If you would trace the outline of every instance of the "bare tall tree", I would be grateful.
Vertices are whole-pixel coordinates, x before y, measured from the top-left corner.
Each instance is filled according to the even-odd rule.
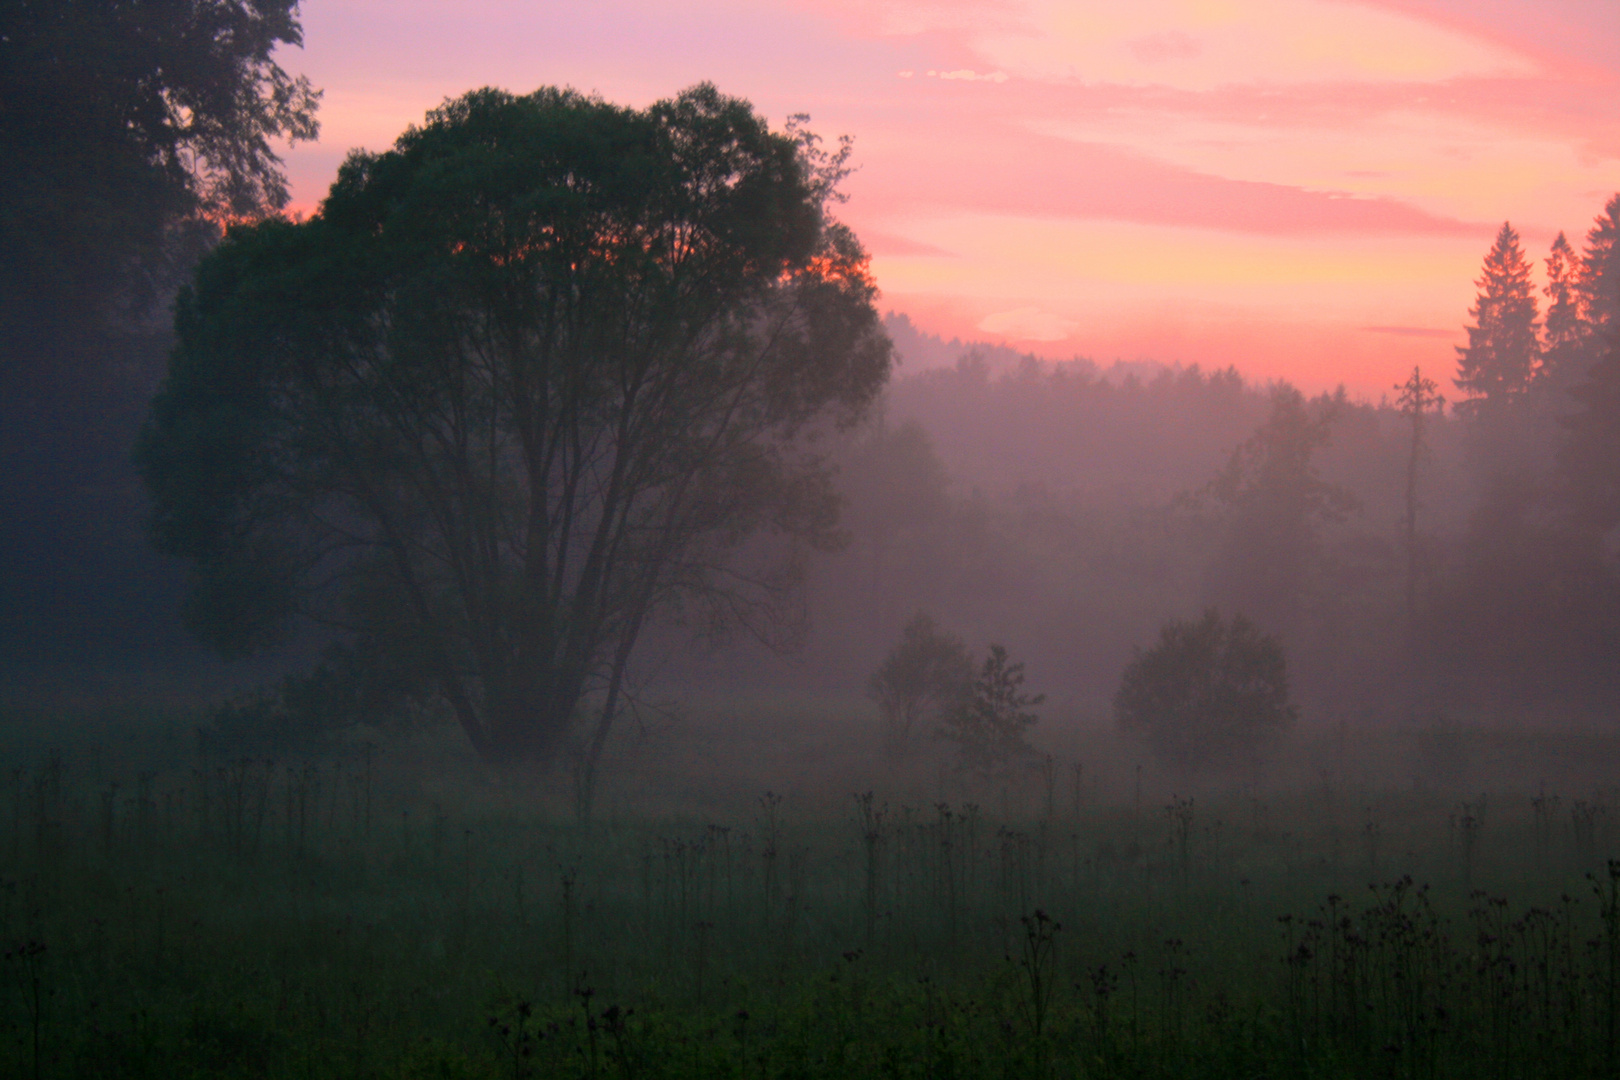
[[[1407,565],[1406,602],[1409,626],[1415,617],[1419,561],[1417,520],[1420,507],[1418,484],[1420,464],[1427,455],[1426,426],[1429,415],[1444,408],[1445,399],[1436,393],[1438,386],[1436,382],[1423,376],[1420,367],[1415,366],[1411,375],[1403,384],[1396,384],[1398,408],[1411,427],[1406,483],[1404,534]]]

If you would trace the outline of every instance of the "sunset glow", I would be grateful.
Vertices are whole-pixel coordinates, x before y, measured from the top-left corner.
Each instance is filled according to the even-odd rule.
[[[307,49],[282,61],[325,88],[322,141],[287,154],[298,208],[312,210],[350,147],[382,148],[443,98],[491,83],[519,92],[560,83],[640,106],[703,79],[749,100],[776,124],[801,111],[824,136],[854,135],[858,167],[840,212],[869,246],[884,308],[907,313],[923,330],[1008,343],[1043,355],[1233,365],[1255,378],[1286,377],[1313,391],[1339,384],[1374,399],[1416,363],[1449,379],[1481,260],[1502,220],[1514,222],[1538,263],[1559,228],[1579,240],[1620,179],[1620,14],[1610,0],[1561,0],[1538,4],[1457,0],[1137,0],[945,0],[936,3],[827,0],[560,3],[310,0],[302,9]]]

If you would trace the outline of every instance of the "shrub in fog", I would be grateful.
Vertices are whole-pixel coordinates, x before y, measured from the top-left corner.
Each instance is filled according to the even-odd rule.
[[[1044,696],[1024,693],[1025,676],[1023,663],[1011,663],[1005,649],[999,645],[992,645],[977,677],[955,707],[945,715],[939,736],[956,745],[961,769],[986,777],[1004,769],[1018,759],[1034,753],[1026,738],[1027,731],[1038,722],[1038,715],[1028,710],[1044,702]]]
[[[1238,614],[1228,622],[1212,607],[1198,621],[1173,621],[1162,628],[1158,644],[1145,651],[1139,650],[1126,668],[1113,706],[1121,728],[1142,734],[1159,760],[1183,768],[1237,763],[1249,757],[1268,738],[1291,724],[1298,712],[1289,699],[1286,658],[1281,644]]]
[[[973,686],[973,661],[961,639],[938,628],[930,616],[919,613],[903,628],[902,637],[868,681],[868,692],[878,705],[881,720],[884,755],[891,761],[905,758],[914,750],[918,732],[941,722],[967,698]]]

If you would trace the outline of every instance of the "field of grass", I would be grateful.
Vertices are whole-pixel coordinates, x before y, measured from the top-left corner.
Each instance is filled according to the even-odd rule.
[[[1317,756],[1288,783],[1209,785],[1182,796],[1128,762],[1085,759],[1086,746],[1006,783],[971,787],[929,766],[886,787],[871,763],[837,748],[855,729],[782,713],[741,737],[742,705],[622,756],[596,819],[581,825],[569,814],[568,777],[488,774],[447,733],[350,741],[317,754],[271,758],[200,747],[184,715],[7,719],[0,791],[0,1075],[24,1077],[1222,1077],[1614,1077],[1620,1069],[1620,864],[1613,863],[1612,794],[1598,784],[1469,788],[1479,770],[1420,785],[1396,769],[1375,783],[1366,761]],[[1563,755],[1601,771],[1618,746],[1593,736]],[[1475,752],[1528,764],[1512,739]]]

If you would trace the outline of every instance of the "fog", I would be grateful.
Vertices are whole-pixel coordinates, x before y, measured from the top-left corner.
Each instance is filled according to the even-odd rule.
[[[1608,571],[1570,541],[1560,452],[1576,400],[1549,392],[1527,402],[1505,467],[1454,408],[1428,416],[1417,471],[1417,548],[1409,564],[1404,535],[1413,424],[1388,397],[1375,403],[1326,394],[1299,402],[1322,433],[1302,472],[1271,483],[1316,484],[1337,501],[1318,506],[1311,491],[1277,489],[1278,510],[1222,500],[1217,480],[1272,417],[1287,386],[1254,384],[1237,371],[1041,360],[983,343],[940,341],[892,314],[886,322],[898,344],[898,370],[875,411],[856,428],[825,434],[843,500],[844,549],[807,560],[801,625],[786,648],[765,649],[740,632],[716,644],[676,618],[662,621],[636,664],[655,699],[698,701],[776,694],[863,710],[867,680],[913,615],[925,612],[980,652],[992,642],[1007,646],[1048,701],[1034,741],[1054,746],[1113,729],[1111,703],[1125,665],[1170,620],[1192,618],[1209,606],[1246,615],[1284,644],[1303,731],[1609,731],[1615,703],[1612,626],[1603,591],[1575,585]],[[182,569],[146,550],[139,483],[123,456],[162,354],[151,344],[132,351],[122,383],[7,431],[21,468],[9,472],[5,668],[14,695],[84,699],[88,688],[206,699],[196,688],[248,688],[309,663],[315,644],[297,644],[245,666],[212,662],[178,628]]]
[[[1354,730],[1607,730],[1614,703],[1611,647],[1597,596],[1567,584],[1594,569],[1559,542],[1557,456],[1574,401],[1536,400],[1514,445],[1512,473],[1500,475],[1475,431],[1451,410],[1428,417],[1417,472],[1416,560],[1409,564],[1404,528],[1413,425],[1391,399],[1370,403],[1327,394],[1303,402],[1303,414],[1323,426],[1306,471],[1274,483],[1316,484],[1338,501],[1317,507],[1310,492],[1275,491],[1281,510],[1222,502],[1216,483],[1237,452],[1263,429],[1285,387],[1254,384],[1235,371],[1107,369],[1087,361],[1049,362],[926,337],[892,317],[898,338],[938,352],[957,348],[955,365],[920,368],[906,354],[875,418],[836,445],[849,541],[844,552],[814,562],[807,583],[810,630],[802,650],[776,663],[746,652],[712,656],[699,683],[736,679],[757,691],[772,683],[854,699],[912,614],[926,612],[979,648],[999,641],[1027,663],[1032,681],[1051,696],[1049,726],[1109,727],[1111,701],[1133,650],[1150,646],[1163,622],[1195,616],[1207,606],[1246,614],[1284,642],[1304,726]]]

